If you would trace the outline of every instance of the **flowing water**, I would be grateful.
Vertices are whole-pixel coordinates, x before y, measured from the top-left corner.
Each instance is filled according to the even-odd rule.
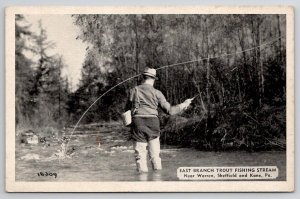
[[[279,169],[279,177],[275,180],[285,180],[286,170],[286,159],[285,152],[274,151],[270,152],[258,152],[254,153],[244,152],[204,152],[189,148],[182,148],[171,146],[162,146],[161,154],[163,169],[161,173],[150,172],[147,174],[139,175],[136,171],[134,156],[131,142],[126,140],[127,135],[121,132],[122,130],[112,130],[114,129],[102,133],[88,130],[73,135],[69,148],[73,148],[72,154],[65,159],[53,154],[58,154],[61,144],[54,141],[49,142],[50,146],[44,144],[30,145],[26,145],[16,142],[16,181],[146,181],[144,180],[174,181],[178,180],[177,175],[177,168],[192,166],[196,167],[215,166],[277,166]]]

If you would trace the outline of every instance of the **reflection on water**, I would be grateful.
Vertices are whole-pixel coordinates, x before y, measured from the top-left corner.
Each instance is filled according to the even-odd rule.
[[[111,133],[108,135],[103,135],[101,141],[101,148],[99,148],[93,136],[81,136],[71,143],[76,149],[72,157],[61,160],[55,159],[49,160],[47,158],[54,154],[60,145],[53,143],[50,147],[44,148],[38,145],[35,146],[17,145],[16,152],[16,180],[19,181],[177,181],[177,168],[179,167],[236,166],[277,166],[279,169],[279,178],[276,180],[285,180],[286,170],[285,162],[286,162],[285,152],[261,152],[257,153],[239,152],[208,152],[198,151],[194,149],[165,147],[161,153],[163,171],[151,172],[150,160],[148,163],[150,173],[137,174],[132,146],[130,142],[115,142],[112,140],[120,140],[120,135],[116,133]],[[26,161],[20,159],[28,153],[39,155],[39,159],[26,160]],[[38,176],[37,172],[53,172],[57,173],[57,178],[46,176]]]

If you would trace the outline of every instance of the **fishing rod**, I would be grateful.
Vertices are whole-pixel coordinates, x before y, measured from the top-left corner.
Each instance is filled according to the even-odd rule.
[[[206,60],[219,58],[229,56],[251,51],[255,49],[260,48],[263,46],[267,46],[270,45],[281,38],[283,38],[283,36],[279,37],[278,37],[270,41],[260,45],[244,50],[232,53],[228,53],[213,57],[207,57],[195,60],[188,61],[184,62],[177,63],[169,65],[162,66],[158,68],[156,68],[156,70],[160,70],[166,68],[178,66],[186,64],[189,64],[197,62]],[[133,79],[142,75],[142,73],[136,75],[122,81],[109,89],[97,98],[86,110],[81,116],[77,122],[72,130],[71,134],[66,146],[65,151],[65,155],[66,155],[69,144],[74,133],[79,124],[85,115],[97,101],[98,101],[104,96],[112,90],[122,84]],[[198,96],[196,95],[193,99]]]
[[[191,99],[192,101],[197,97],[201,95],[199,94],[196,95],[192,98]]]

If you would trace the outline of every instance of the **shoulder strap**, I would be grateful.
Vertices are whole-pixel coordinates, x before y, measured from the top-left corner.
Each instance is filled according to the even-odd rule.
[[[139,105],[140,102],[139,96],[138,87],[135,87],[136,93],[136,98]]]
[[[139,87],[135,87],[135,94],[134,107],[133,114],[137,113],[138,109],[140,105],[139,93],[138,88]]]

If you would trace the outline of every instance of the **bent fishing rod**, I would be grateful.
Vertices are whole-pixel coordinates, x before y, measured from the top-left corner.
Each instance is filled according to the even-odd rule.
[[[213,57],[207,57],[195,60],[188,61],[184,62],[177,63],[169,65],[162,66],[158,68],[155,69],[158,70],[159,70],[167,68],[171,68],[177,66],[188,64],[189,64],[202,61],[207,60],[225,57],[240,54],[246,52],[248,52],[256,49],[259,48],[259,49],[264,46],[268,46],[280,39],[284,37],[282,36],[280,37],[278,37],[270,41],[255,47],[249,48],[248,49],[232,53],[228,53]],[[126,79],[115,85],[109,89],[97,98],[86,110],[81,116],[73,128],[66,146],[65,151],[65,155],[67,152],[67,150],[72,137],[76,129],[83,118],[86,114],[96,102],[100,100],[101,98],[114,89],[120,85],[129,81],[142,75],[142,73],[138,74]],[[196,97],[195,95],[194,99]]]

